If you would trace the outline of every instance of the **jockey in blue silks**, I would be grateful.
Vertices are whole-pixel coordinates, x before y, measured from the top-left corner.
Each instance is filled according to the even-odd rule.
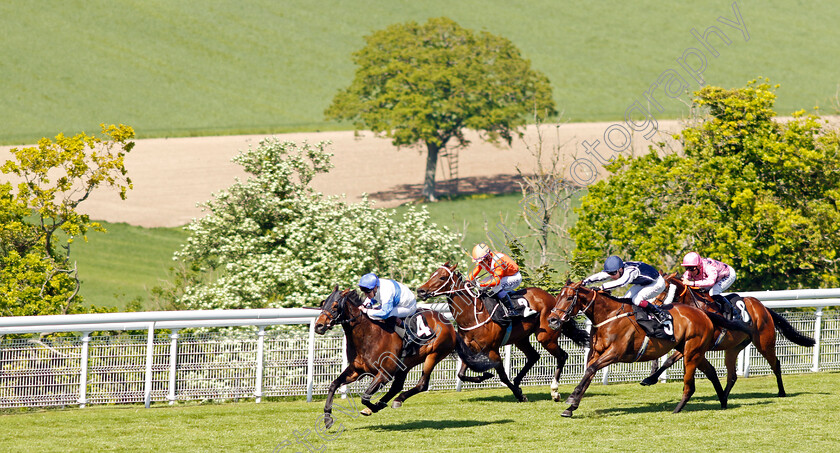
[[[633,304],[647,310],[660,322],[667,320],[667,316],[656,305],[649,302],[653,300],[667,288],[666,282],[657,269],[650,265],[642,262],[629,261],[625,262],[618,256],[610,256],[605,261],[603,271],[592,275],[583,280],[582,285],[587,286],[595,282],[611,279],[612,281],[603,284],[600,289],[607,290],[627,285],[632,284],[625,297],[630,299]]]
[[[390,317],[405,318],[414,314],[417,310],[415,294],[404,284],[390,279],[380,279],[373,273],[368,273],[361,277],[359,284],[360,290],[366,295],[361,309],[370,319],[384,320]]]

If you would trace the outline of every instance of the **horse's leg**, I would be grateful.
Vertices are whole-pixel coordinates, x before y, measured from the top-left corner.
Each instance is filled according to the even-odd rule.
[[[551,395],[554,402],[559,402],[561,398],[559,392],[558,392],[560,376],[562,375],[562,371],[568,358],[568,353],[559,346],[557,335],[551,335],[546,332],[542,332],[537,335],[537,339],[550,354],[556,358],[556,367],[554,376],[551,385]]]
[[[436,353],[428,354],[424,361],[422,374],[415,387],[401,393],[394,401],[392,405],[393,408],[399,408],[406,399],[416,394],[427,390],[428,388],[431,374],[434,368],[445,356],[442,356]]]
[[[531,345],[529,336],[528,336],[515,343],[516,347],[522,351],[525,355],[526,361],[524,365],[514,378],[513,381],[514,386],[519,387],[523,378],[527,373],[539,360],[540,355],[532,345]]]
[[[683,354],[678,351],[676,351],[668,357],[659,368],[655,371],[648,377],[641,381],[640,384],[644,386],[648,386],[653,385],[657,383],[662,373],[669,368],[683,357]]]
[[[739,353],[743,348],[734,348],[726,349],[724,356],[724,362],[727,372],[727,377],[726,386],[724,390],[725,395],[728,397],[737,379],[737,361]]]
[[[770,316],[765,309],[765,313],[760,314],[756,313],[751,313],[753,323],[755,327],[753,331],[752,340],[756,348],[759,352],[768,362],[776,378],[778,390],[778,397],[785,397],[786,395],[782,379],[781,363],[776,354],[776,334],[775,327]]]
[[[566,400],[566,403],[571,405],[561,415],[564,417],[571,417],[574,411],[579,407],[579,403],[597,371],[614,362],[621,355],[613,349],[609,349],[602,354],[598,353],[593,349],[590,349],[589,363],[580,382]]]
[[[493,373],[485,372],[478,376],[470,376],[466,374],[467,370],[469,369],[466,363],[462,362],[458,373],[458,377],[461,381],[475,383],[479,383],[493,377]]]
[[[387,406],[387,404],[381,402],[381,401],[375,404],[371,403],[372,396],[380,390],[387,382],[390,377],[386,372],[380,371],[374,378],[371,383],[362,395],[361,402],[366,406],[365,410],[361,411],[361,414],[367,416],[377,412]]]
[[[495,370],[501,382],[505,384],[512,392],[517,400],[520,402],[526,402],[527,400],[519,386],[513,384],[508,377],[501,359],[499,352],[495,350],[488,351],[488,356],[492,362],[499,363],[495,366]]]
[[[348,366],[331,384],[329,388],[324,410],[324,423],[326,428],[329,429],[334,424],[334,420],[332,416],[332,410],[334,394],[341,386],[354,382],[359,377],[359,373],[352,366]]]
[[[726,409],[727,407],[728,394],[723,389],[718,376],[716,370],[707,359],[703,356],[701,361],[697,366],[712,383],[720,402],[722,409]]]
[[[397,374],[394,377],[393,381],[388,391],[376,404],[379,406],[386,407],[388,402],[403,389],[404,385],[409,369],[407,368],[404,370],[398,368]]]
[[[697,368],[705,359],[702,345],[703,339],[698,337],[687,340],[683,349],[684,357],[684,364],[685,368],[683,396],[673,412],[677,413],[682,410],[695,391],[695,380],[694,375]]]

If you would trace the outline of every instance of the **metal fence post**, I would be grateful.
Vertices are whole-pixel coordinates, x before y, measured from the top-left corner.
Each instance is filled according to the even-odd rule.
[[[82,339],[80,365],[79,397],[78,401],[80,408],[84,408],[87,402],[86,393],[88,366],[90,332],[82,332]]]
[[[264,348],[265,326],[260,326],[257,335],[257,346],[256,369],[256,375],[255,390],[254,394],[256,403],[260,403],[261,401],[263,385],[264,361]]]
[[[750,366],[751,358],[751,348],[752,344],[750,342],[742,351],[743,356],[742,359],[742,377],[749,377]]]
[[[457,375],[461,368],[462,364],[462,360],[459,355],[456,359],[455,377],[456,385],[456,391],[460,392],[462,390],[463,382],[463,381],[459,379]]]
[[[152,368],[154,355],[153,347],[154,349],[154,338],[155,322],[151,322],[148,326],[146,364],[145,375],[144,398],[145,407],[149,409],[151,402],[152,380]]]
[[[819,372],[820,345],[821,335],[821,321],[823,313],[823,308],[819,307],[816,312],[815,322],[814,329],[814,336],[815,344],[813,348],[813,365],[811,371],[815,372]]]
[[[315,323],[316,319],[312,319],[310,322],[308,344],[307,367],[307,403],[312,401],[314,382],[314,361]]]
[[[342,358],[341,373],[347,368],[349,364],[347,358],[347,335],[342,334]],[[342,385],[340,389],[342,400],[347,398],[347,385]]]
[[[174,405],[176,398],[176,384],[177,362],[177,353],[178,347],[179,329],[172,329],[172,333],[170,335],[170,346],[169,369],[169,390],[167,398],[170,405]]]
[[[504,369],[506,374],[510,377],[511,371],[511,361],[512,349],[512,345],[509,344],[505,346]]]

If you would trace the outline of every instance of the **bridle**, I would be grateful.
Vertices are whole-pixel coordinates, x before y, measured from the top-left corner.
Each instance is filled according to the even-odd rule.
[[[441,269],[446,270],[448,274],[447,279],[439,288],[430,293],[430,297],[435,297],[443,295],[454,294],[464,291],[474,299],[474,302],[478,300],[479,294],[470,289],[470,282],[464,282],[462,288],[455,288],[458,281],[462,280],[460,273],[445,266],[441,266]],[[448,290],[441,290],[445,287],[451,288]],[[456,276],[457,274],[457,281],[456,282]]]
[[[430,297],[435,297],[445,295],[451,300],[454,300],[454,295],[464,292],[472,299],[472,303],[474,314],[475,324],[469,327],[459,326],[459,330],[468,331],[476,329],[488,323],[492,320],[492,316],[488,313],[486,319],[482,321],[478,321],[478,316],[479,294],[470,288],[472,285],[468,282],[464,282],[460,273],[446,266],[439,268],[447,271],[448,275],[446,281],[437,289],[430,293]],[[463,282],[463,288],[455,288],[458,282]],[[440,290],[445,287],[451,288],[448,290]]]
[[[550,311],[553,313],[562,312],[563,313],[560,317],[560,323],[565,322],[572,318],[573,316],[572,312],[574,311],[575,307],[579,305],[578,298],[579,300],[580,286],[574,288],[574,294],[571,302],[568,307],[564,310],[559,310],[556,306]],[[594,296],[590,302],[581,310],[577,311],[586,313],[594,303],[596,298]],[[566,288],[571,288],[571,286],[566,286]]]
[[[333,300],[330,306],[330,310],[328,310],[326,306],[329,298],[325,301],[325,305],[321,311],[329,320],[327,325],[331,327],[337,324],[347,324],[352,325],[357,318],[361,315],[359,314],[350,318],[347,314],[346,306],[348,294],[341,294],[334,300]],[[335,311],[337,314],[333,315]]]

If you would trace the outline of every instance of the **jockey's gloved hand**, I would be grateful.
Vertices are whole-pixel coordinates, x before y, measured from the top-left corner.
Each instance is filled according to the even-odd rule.
[[[590,282],[591,283],[588,279],[584,279],[581,283],[582,286],[589,286]]]

